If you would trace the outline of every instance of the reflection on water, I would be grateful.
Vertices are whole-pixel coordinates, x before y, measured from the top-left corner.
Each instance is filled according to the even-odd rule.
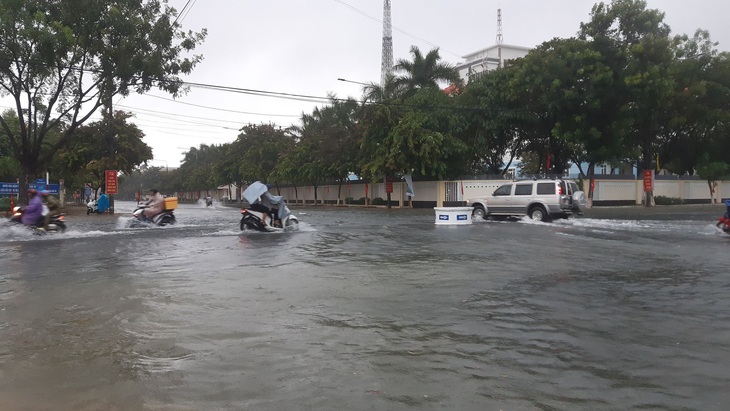
[[[295,209],[303,225],[299,232],[270,234],[238,232],[239,209],[195,205],[178,209],[178,225],[161,229],[131,230],[117,227],[116,218],[72,216],[70,236],[35,238],[4,232],[0,266],[0,401],[6,409],[187,409],[480,409],[723,409],[728,402],[730,319],[724,263],[728,241],[711,230],[712,212],[706,220],[594,218],[573,219],[547,224],[528,221],[483,222],[461,227],[434,226],[432,210],[334,209]]]

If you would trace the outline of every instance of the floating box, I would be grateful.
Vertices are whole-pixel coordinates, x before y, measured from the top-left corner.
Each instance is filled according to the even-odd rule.
[[[164,200],[164,210],[173,210],[177,208],[178,206],[178,198],[176,197],[166,197]]]

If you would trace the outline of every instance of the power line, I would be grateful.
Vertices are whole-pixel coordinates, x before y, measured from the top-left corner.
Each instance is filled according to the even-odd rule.
[[[240,114],[255,115],[259,116],[276,117],[300,117],[299,115],[279,114],[262,113],[241,111],[207,106],[190,103],[167,98],[160,96],[153,95],[149,94],[145,94],[144,96],[156,98],[180,104],[187,105],[195,107],[204,108],[218,111],[222,111]]]
[[[177,16],[174,22],[173,21],[173,25],[180,21],[181,24],[184,19],[185,19],[190,10],[197,0],[188,0],[183,8]]]
[[[461,58],[462,55],[443,49],[438,45],[430,41],[412,34],[396,26],[392,26],[393,29],[412,38],[423,42],[433,47],[438,48],[443,51],[454,56]],[[349,4],[342,0],[334,0],[334,1],[352,9],[358,13],[364,16],[381,24],[384,22],[377,18],[373,17],[369,15],[365,12]]]

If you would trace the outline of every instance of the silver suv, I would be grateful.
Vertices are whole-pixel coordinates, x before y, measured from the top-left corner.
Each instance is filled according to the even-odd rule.
[[[529,216],[532,220],[549,221],[554,218],[565,218],[571,215],[582,213],[586,203],[586,198],[584,192],[580,191],[576,183],[560,179],[542,179],[540,180],[532,180],[516,181],[505,184],[496,189],[491,195],[469,199],[466,204],[473,207],[472,216],[486,219],[490,216]]]

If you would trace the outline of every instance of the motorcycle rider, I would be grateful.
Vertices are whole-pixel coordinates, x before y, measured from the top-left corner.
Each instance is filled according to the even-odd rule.
[[[156,215],[163,211],[164,201],[164,197],[159,193],[157,189],[154,188],[149,190],[150,198],[147,203],[147,207],[145,209],[143,213],[146,218],[150,220]]]
[[[277,226],[277,221],[279,226],[281,223],[279,220],[276,220],[276,216],[278,213],[278,209],[274,205],[272,199],[272,195],[267,191],[262,194],[252,205],[251,203],[251,209],[254,211],[260,212],[268,214],[271,219],[273,226]],[[266,184],[267,189],[269,190],[273,187],[269,184]],[[265,226],[266,224],[265,220],[261,221]]]
[[[55,196],[51,195],[48,190],[44,190],[41,194],[46,202],[46,206],[48,207],[48,212],[44,218],[44,224],[42,228],[38,228],[41,230],[48,230],[49,223],[52,217],[60,214],[61,213],[59,200]]]
[[[23,208],[23,212],[22,216],[21,221],[24,225],[36,225],[42,215],[43,206],[42,201],[36,189],[29,189],[28,192],[29,198],[28,205]]]

